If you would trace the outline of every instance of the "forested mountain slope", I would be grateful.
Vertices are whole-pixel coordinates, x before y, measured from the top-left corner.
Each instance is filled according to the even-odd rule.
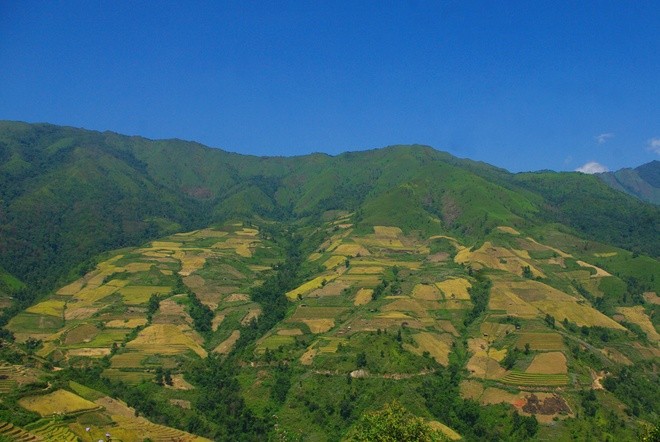
[[[613,188],[637,197],[642,200],[658,205],[660,204],[660,161],[655,160],[633,169],[629,168],[625,168],[614,172],[607,172],[596,175],[602,180]]]
[[[328,209],[357,210],[367,222],[395,218],[406,230],[449,231],[475,239],[505,220],[520,223],[556,221],[592,239],[602,239],[622,247],[653,255],[658,255],[658,209],[646,206],[608,189],[593,178],[577,174],[545,174],[513,175],[482,163],[459,159],[424,146],[404,146],[332,156],[316,154],[292,158],[273,157],[263,158],[240,155],[177,140],[158,141],[49,125],[0,122],[0,258],[0,264],[21,279],[39,285],[52,286],[63,272],[72,270],[100,252],[132,244],[170,232],[193,228],[233,217],[259,216],[282,220],[317,215]]]

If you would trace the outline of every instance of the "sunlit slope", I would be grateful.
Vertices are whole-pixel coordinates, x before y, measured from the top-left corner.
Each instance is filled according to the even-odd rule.
[[[303,255],[297,283],[285,292],[270,294],[286,298],[282,319],[265,329],[259,328],[265,306],[251,297],[257,288],[280,269],[286,256],[277,238],[285,230],[273,221],[237,222],[162,237],[137,248],[122,249],[81,278],[63,286],[13,319],[8,326],[19,342],[41,341],[34,354],[62,367],[99,364],[102,377],[154,390],[166,370],[172,383],[157,391],[175,404],[193,407],[202,391],[192,367],[212,358],[235,363],[243,400],[253,410],[277,415],[279,427],[294,434],[306,432],[315,438],[343,434],[352,421],[336,416],[320,422],[314,403],[337,406],[359,388],[360,394],[350,401],[354,410],[367,410],[375,402],[395,399],[405,390],[407,405],[425,412],[422,386],[444,372],[460,372],[460,395],[483,405],[505,403],[524,416],[536,415],[543,424],[578,416],[580,391],[597,386],[605,370],[612,371],[631,363],[651,363],[660,356],[654,312],[660,268],[654,259],[561,233],[553,225],[527,228],[523,217],[485,229],[482,239],[469,241],[470,234],[453,235],[439,218],[436,232],[388,223],[371,223],[364,212],[333,211],[297,227],[302,244],[315,245]],[[620,409],[622,400],[599,387],[598,391],[611,411]],[[459,420],[442,422],[465,433]],[[136,432],[139,424],[127,421],[121,426]],[[93,399],[92,403],[113,409],[114,405]],[[34,398],[37,407],[49,398]],[[286,372],[287,390],[280,390]]]
[[[101,263],[92,271],[81,278],[59,289],[51,296],[25,310],[10,321],[8,327],[19,340],[40,339],[44,344],[35,354],[65,364],[72,364],[80,358],[109,358],[110,365],[106,372],[107,377],[135,383],[151,373],[155,365],[176,366],[189,357],[205,357],[217,344],[261,313],[260,305],[250,301],[248,293],[251,287],[260,284],[263,272],[267,273],[278,257],[277,252],[259,237],[259,230],[248,227],[228,225],[218,229],[209,228],[171,236],[152,242],[141,248],[126,250]]]

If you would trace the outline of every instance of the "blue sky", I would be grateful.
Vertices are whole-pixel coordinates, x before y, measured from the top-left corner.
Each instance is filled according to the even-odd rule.
[[[660,157],[660,2],[654,1],[420,1],[382,2],[355,1],[267,2],[15,1],[0,1],[0,119],[44,122],[158,138],[181,138],[236,152],[260,155],[296,155],[314,152],[336,153],[400,144],[418,143],[516,171],[547,169],[573,170],[593,161],[591,169],[633,167]]]

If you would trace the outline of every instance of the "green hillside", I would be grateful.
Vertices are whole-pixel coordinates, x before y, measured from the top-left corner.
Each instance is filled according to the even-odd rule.
[[[177,140],[161,141],[47,125],[0,122],[0,266],[0,293],[5,301],[0,346],[0,437],[87,438],[111,432],[114,440],[284,440],[317,441],[360,440],[385,425],[394,433],[401,424],[440,440],[635,440],[660,418],[658,363],[660,356],[660,316],[659,209],[609,187],[593,175],[546,172],[517,174],[421,146],[395,146],[334,156],[316,154],[293,158],[244,156]]]

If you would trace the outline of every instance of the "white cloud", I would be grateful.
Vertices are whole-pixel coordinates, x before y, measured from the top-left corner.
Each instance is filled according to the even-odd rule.
[[[598,144],[603,144],[605,143],[612,138],[614,138],[615,134],[613,133],[603,133],[594,137]]]
[[[592,174],[606,172],[608,171],[608,168],[596,162],[592,162],[588,162],[574,171],[581,172],[587,174]]]
[[[656,137],[649,140],[648,141],[648,150],[660,155],[660,137]]]

